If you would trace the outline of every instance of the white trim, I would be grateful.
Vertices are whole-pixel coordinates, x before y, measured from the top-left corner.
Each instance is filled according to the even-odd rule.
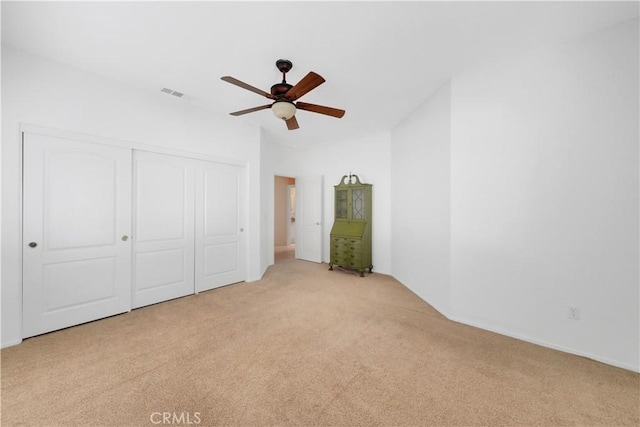
[[[295,184],[286,184],[286,200],[285,207],[286,213],[285,217],[286,231],[286,245],[295,244],[295,224],[291,225],[291,212],[292,208],[295,209],[295,201],[292,206],[291,199],[291,191],[293,190],[295,194]],[[294,241],[291,243],[292,233]]]
[[[20,232],[18,253],[17,256],[19,260],[18,276],[20,285],[19,302],[18,309],[19,313],[19,317],[17,320],[19,327],[20,335],[19,339],[10,341],[11,345],[16,345],[21,343],[24,338],[23,334],[24,324],[24,309],[23,286],[23,277],[24,267],[23,256],[25,240],[24,239],[24,158],[24,132],[20,131],[19,135],[20,147],[19,154],[20,158],[19,167],[19,184],[20,188],[19,195],[19,230]]]
[[[170,155],[190,158],[234,165],[243,166],[247,165],[248,161],[227,158],[201,153],[166,148],[138,142],[121,140],[117,139],[99,136],[73,131],[44,127],[36,125],[20,123],[20,131],[21,135],[23,132],[86,142],[113,146]]]
[[[456,316],[452,315],[447,312],[436,307],[416,293],[402,282],[393,276],[392,277],[400,283],[408,290],[431,307],[448,320],[465,325],[474,327],[530,343],[566,353],[587,358],[601,363],[640,373],[640,366],[636,366],[624,363],[614,360],[597,356],[589,353],[579,351],[574,349],[529,337],[525,335],[514,333],[500,328],[490,327],[478,322],[472,321]]]
[[[23,339],[18,339],[20,340],[15,340],[7,342],[3,342],[0,344],[0,348],[4,349],[5,348],[14,346],[22,343],[23,341]]]
[[[613,366],[640,373],[640,367],[628,364],[614,360],[594,355],[590,353],[580,351],[570,348],[555,344],[542,340],[540,340],[523,335],[507,331],[500,328],[490,327],[483,324],[454,316],[442,314],[450,320],[459,323],[478,328],[520,340],[552,349],[575,355],[591,359],[595,361],[607,364]]]

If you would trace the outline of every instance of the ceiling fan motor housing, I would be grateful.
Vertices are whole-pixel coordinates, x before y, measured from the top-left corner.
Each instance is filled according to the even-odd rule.
[[[272,95],[278,97],[283,97],[286,92],[290,90],[293,86],[287,83],[282,82],[284,83],[278,83],[273,85],[270,90]]]

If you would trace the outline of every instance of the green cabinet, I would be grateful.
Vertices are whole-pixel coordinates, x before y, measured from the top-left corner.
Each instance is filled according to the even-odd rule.
[[[330,265],[329,270],[333,270],[334,265],[357,270],[363,278],[365,269],[372,271],[371,219],[372,185],[361,183],[356,175],[345,175],[335,187],[334,222],[330,237]]]

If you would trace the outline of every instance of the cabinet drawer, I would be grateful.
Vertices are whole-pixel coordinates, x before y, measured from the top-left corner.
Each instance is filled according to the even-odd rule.
[[[362,243],[360,239],[348,238],[332,238],[332,246],[336,249],[340,250],[344,250],[361,251]]]
[[[361,258],[361,254],[360,252],[348,251],[334,251],[334,253],[333,257],[336,258],[351,260],[357,260]]]
[[[341,257],[334,259],[332,262],[333,264],[342,266],[347,267],[358,267],[361,263],[357,260],[353,259],[349,259],[342,257]]]
[[[360,268],[362,264],[362,250],[363,244],[360,238],[341,236],[332,235],[330,241],[331,257],[331,262],[336,265],[352,268]]]

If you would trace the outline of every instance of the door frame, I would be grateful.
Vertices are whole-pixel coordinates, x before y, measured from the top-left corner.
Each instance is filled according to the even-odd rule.
[[[64,138],[84,142],[114,146],[124,148],[128,148],[134,150],[147,151],[159,154],[164,154],[195,159],[246,167],[248,162],[244,160],[240,160],[207,154],[181,150],[161,147],[148,144],[105,137],[98,136],[69,130],[63,130],[28,124],[21,124],[19,134],[30,133],[46,136]],[[21,156],[21,165],[23,165],[23,156]]]
[[[292,226],[290,214],[292,206],[291,200],[291,196],[292,190],[295,194],[296,185],[295,184],[290,184],[286,186],[287,190],[286,201],[286,218],[287,222],[286,233],[286,244],[288,245],[295,244],[295,222]],[[293,206],[295,210],[295,201]],[[293,243],[291,241],[293,236]]]

